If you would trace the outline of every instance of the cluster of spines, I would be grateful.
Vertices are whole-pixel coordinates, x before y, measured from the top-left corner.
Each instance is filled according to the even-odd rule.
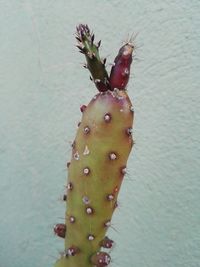
[[[128,43],[121,47],[112,67],[110,76],[108,76],[105,66],[105,60],[100,60],[99,51],[100,41],[98,44],[94,44],[94,34],[91,33],[87,25],[82,25],[82,24],[77,27],[77,34],[76,38],[78,41],[78,47],[81,53],[85,55],[87,63],[86,63],[85,67],[89,69],[92,76],[92,79],[100,93],[114,93],[115,97],[123,99],[118,92],[120,90],[125,90],[129,79],[130,67],[132,60],[133,44]],[[92,266],[101,267],[107,266],[111,260],[109,254],[103,251],[98,251],[89,257]],[[105,195],[105,200],[112,203],[113,211],[117,206],[117,197],[120,186],[115,186],[112,192]],[[85,194],[82,198],[82,200],[85,205],[85,213],[89,216],[94,214],[95,210],[90,204],[90,199]],[[67,230],[65,224],[57,224],[54,228],[55,234],[62,238],[66,237]],[[65,257],[78,255],[82,251],[77,246],[73,245],[66,248]],[[99,243],[99,247],[110,249],[113,245],[113,241],[107,237],[104,237]],[[74,184],[69,180],[66,187],[68,193],[63,196],[63,200],[67,201],[67,194],[74,189]],[[74,160],[79,160],[80,156],[76,150],[75,140],[72,145],[72,154]],[[104,113],[103,119],[105,123],[110,123],[112,120],[112,116],[111,112]],[[116,160],[118,156],[115,151],[110,151],[108,154],[108,159],[112,161]],[[131,137],[131,148],[133,144],[132,137],[132,127],[131,125],[125,129],[125,134]],[[86,166],[82,170],[82,175],[88,176],[92,173],[90,167]],[[76,222],[76,217],[72,215],[67,215],[67,219],[71,225]],[[120,168],[121,178],[126,174],[126,167],[125,165]],[[90,134],[90,126],[86,125],[83,129],[85,135]],[[85,238],[90,241],[95,240],[95,235],[90,233]],[[111,224],[110,218],[104,222],[104,227],[107,229]],[[87,106],[83,105],[80,109],[83,114],[86,110]],[[84,151],[85,155],[90,154],[87,145]],[[132,105],[129,105],[130,111],[133,115],[134,110]],[[70,162],[66,164],[69,169],[70,166]],[[66,265],[62,265],[62,267],[69,267]],[[79,128],[81,123],[78,124]]]

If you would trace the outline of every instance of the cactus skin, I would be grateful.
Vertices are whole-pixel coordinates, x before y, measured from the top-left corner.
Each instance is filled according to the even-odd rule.
[[[81,109],[82,113],[82,119],[79,125],[75,139],[72,146],[72,154],[70,164],[68,164],[67,195],[67,202],[66,219],[65,223],[67,230],[65,237],[65,254],[56,262],[55,267],[105,267],[110,263],[111,259],[108,253],[101,251],[102,248],[112,248],[113,241],[106,237],[106,233],[110,225],[112,216],[114,211],[117,206],[117,199],[119,192],[126,170],[127,161],[133,145],[132,133],[132,129],[134,113],[132,104],[125,90],[121,88],[109,90],[110,86],[103,91],[97,87],[100,92],[94,96],[88,105]],[[114,67],[118,68],[118,63],[123,55],[119,53]],[[84,34],[80,30],[84,25],[79,25],[79,36],[84,39]],[[117,79],[116,73],[120,71],[113,69],[114,76],[113,80]],[[133,50],[130,50],[129,57],[132,55]],[[126,65],[130,69],[130,66]]]

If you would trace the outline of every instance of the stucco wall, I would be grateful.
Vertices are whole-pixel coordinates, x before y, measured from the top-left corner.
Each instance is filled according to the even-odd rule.
[[[116,246],[112,253],[113,267],[200,267],[200,174],[199,161],[200,157],[199,138],[200,125],[199,98],[200,66],[200,1],[189,1],[105,0],[53,0],[0,0],[0,166],[0,267],[51,267],[63,248],[63,242],[53,235],[52,230],[54,223],[63,221],[65,206],[58,200],[64,191],[66,172],[65,168],[66,162],[70,157],[70,143],[73,139],[77,123],[80,118],[79,106],[87,103],[95,93],[95,88],[89,80],[89,73],[80,67],[84,59],[77,51],[74,38],[75,26],[80,22],[89,24],[96,34],[96,38],[103,38],[101,55],[108,56],[108,63],[112,63],[120,45],[132,33],[139,33],[136,39],[138,60],[134,60],[129,88],[130,97],[134,99],[135,113],[134,133],[136,144],[129,161],[129,174],[124,183],[120,195],[120,207],[113,217],[113,225],[116,230],[110,229],[109,236],[116,241]]]

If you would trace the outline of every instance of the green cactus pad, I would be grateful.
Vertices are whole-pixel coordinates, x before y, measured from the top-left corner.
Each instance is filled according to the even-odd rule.
[[[71,161],[67,163],[68,171],[68,175],[66,187],[66,194],[63,198],[66,203],[65,224],[56,224],[53,231],[60,237],[65,238],[65,251],[62,257],[55,263],[54,267],[105,267],[110,263],[111,259],[110,255],[104,250],[112,247],[113,241],[107,237],[106,233],[111,224],[112,215],[118,205],[117,200],[119,192],[126,170],[127,161],[133,145],[132,130],[134,114],[133,106],[128,96],[125,88],[129,78],[132,59],[133,46],[128,43],[120,49],[113,66],[109,78],[105,66],[105,61],[101,61],[99,54],[99,45],[94,45],[94,34],[92,34],[87,25],[80,24],[77,28],[78,49],[85,55],[87,63],[87,67],[97,88],[100,92],[93,98],[87,106],[81,105],[82,119],[79,124],[75,139],[72,145],[72,152]]]
[[[104,238],[112,217],[113,212],[116,206],[118,193],[124,176],[128,157],[133,144],[131,132],[133,120],[132,104],[125,91],[114,90],[103,93],[100,93],[93,98],[83,113],[82,120],[77,133],[73,146],[71,162],[68,169],[67,200],[67,205],[66,220],[67,232],[65,242],[66,253],[70,247],[74,247],[78,248],[78,252],[73,256],[70,255],[57,262],[56,267],[91,267],[90,257],[101,249],[100,243]]]

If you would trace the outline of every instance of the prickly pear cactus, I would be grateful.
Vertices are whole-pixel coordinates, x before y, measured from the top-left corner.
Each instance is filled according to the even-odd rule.
[[[133,106],[127,94],[126,87],[128,82],[133,50],[134,48],[132,43],[127,43],[121,47],[112,67],[109,77],[105,67],[105,60],[100,60],[99,51],[100,42],[97,44],[94,43],[94,34],[91,33],[87,25],[80,24],[77,28],[77,33],[78,47],[81,53],[85,54],[86,60],[85,68],[88,68],[91,74],[91,78],[99,91],[92,99],[88,105],[81,107],[82,115],[82,119],[79,125],[75,139],[72,146],[72,153],[71,160],[68,164],[68,178],[66,188],[67,193],[63,198],[67,204],[65,224],[56,224],[53,231],[60,237],[65,239],[65,254],[56,262],[55,267],[105,267],[111,262],[111,258],[108,252],[113,247],[113,241],[106,236],[106,233],[111,224],[111,219],[114,211],[117,207],[117,199],[123,178],[126,173],[126,166],[128,157],[133,145],[132,133],[133,117],[134,115]]]

